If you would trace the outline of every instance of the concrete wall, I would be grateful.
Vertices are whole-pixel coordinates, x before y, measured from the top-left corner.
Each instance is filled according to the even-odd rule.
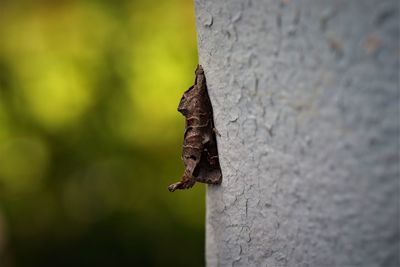
[[[398,0],[351,0],[331,1],[309,0],[196,0],[199,59],[205,70],[217,128],[222,136],[217,139],[224,178],[221,186],[209,186],[207,194],[207,266],[394,266],[399,264],[399,7]]]

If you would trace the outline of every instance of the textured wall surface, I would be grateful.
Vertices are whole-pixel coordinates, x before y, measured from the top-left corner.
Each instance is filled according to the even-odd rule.
[[[221,186],[209,186],[207,196],[207,266],[392,266],[399,265],[399,80],[399,5],[397,0],[380,1],[366,0],[319,1],[315,0],[290,1],[264,0],[195,0],[200,61],[205,70],[217,128],[222,136],[218,138],[220,158],[224,179]]]

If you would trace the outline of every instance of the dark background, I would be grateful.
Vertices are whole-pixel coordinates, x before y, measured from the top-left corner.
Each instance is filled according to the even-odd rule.
[[[204,185],[198,183],[192,190],[170,193],[167,189],[168,184],[178,181],[184,170],[180,159],[184,122],[183,118],[176,110],[182,93],[193,83],[197,57],[194,9],[192,1],[182,0],[156,1],[14,1],[0,1],[0,266],[204,266]]]

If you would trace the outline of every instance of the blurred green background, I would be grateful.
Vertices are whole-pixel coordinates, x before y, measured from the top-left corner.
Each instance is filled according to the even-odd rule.
[[[204,185],[198,184],[192,190],[170,193],[167,189],[168,184],[180,180],[184,165],[180,161],[184,119],[176,110],[182,93],[193,83],[197,57],[195,23],[193,2],[185,0],[151,1],[33,1],[0,1],[0,266],[204,266]]]

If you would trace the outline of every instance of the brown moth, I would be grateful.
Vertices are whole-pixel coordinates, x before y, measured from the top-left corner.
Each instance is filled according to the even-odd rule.
[[[167,188],[172,192],[178,189],[187,189],[192,187],[196,182],[200,182],[210,184],[220,184],[222,180],[222,175],[218,155],[216,136],[217,131],[214,127],[212,107],[207,90],[205,75],[202,66],[198,64],[195,74],[196,76],[194,85],[189,88],[183,95],[179,104],[178,110],[185,118],[185,128],[182,158],[185,166],[185,170],[180,182],[172,184]]]

